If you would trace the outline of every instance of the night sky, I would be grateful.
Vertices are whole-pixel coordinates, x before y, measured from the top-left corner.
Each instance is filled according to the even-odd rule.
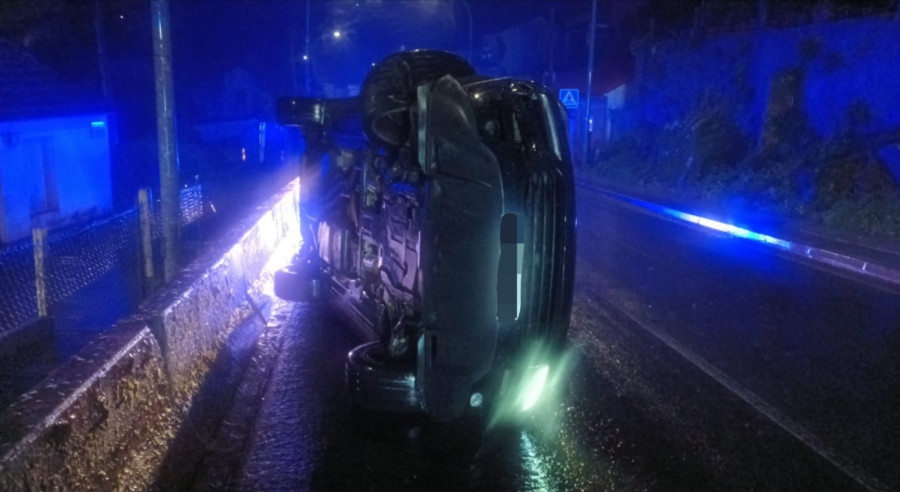
[[[478,68],[483,38],[533,19],[555,16],[556,62],[572,65],[554,69],[581,72],[586,53],[586,25],[592,3],[586,0],[546,1],[346,0],[310,2],[309,54],[306,49],[306,1],[171,0],[174,71],[179,116],[190,123],[222,117],[209,109],[211,99],[229,73],[241,72],[270,97],[302,92],[307,69],[313,81],[313,93],[321,95],[328,84],[339,88],[360,84],[371,64],[398,50],[420,48],[444,49],[467,55],[469,21],[466,6],[471,9],[474,35],[474,58]],[[153,133],[153,80],[149,1],[4,0],[0,9],[0,36],[24,47],[57,72],[69,84],[101,90],[96,26],[103,28],[111,99],[119,114],[124,136]],[[602,67],[603,57],[629,55],[629,42],[646,34],[653,16],[657,34],[664,36],[689,29],[698,0],[654,0],[614,26],[604,18],[616,6],[630,2],[599,2],[598,23],[603,25],[598,36],[597,57]],[[738,11],[755,12],[758,0],[737,0],[714,4],[725,14]],[[807,5],[812,1],[767,3],[770,10]],[[871,8],[881,8],[890,0],[867,1]],[[848,7],[845,1],[831,1],[833,11]]]
[[[240,70],[250,75],[262,90],[275,96],[302,91],[305,70],[309,69],[319,92],[325,83],[341,87],[360,84],[371,64],[400,49],[433,48],[467,54],[469,21],[465,6],[471,9],[476,57],[480,38],[536,17],[550,18],[550,7],[563,11],[584,11],[589,2],[583,1],[401,1],[375,0],[310,2],[309,61],[301,60],[305,53],[307,1],[184,1],[170,1],[176,99],[180,117],[192,122],[211,118],[197,107],[204,93],[214,92],[229,71]],[[111,99],[119,112],[124,136],[152,133],[153,95],[152,47],[150,33],[149,2],[125,1],[5,0],[0,13],[0,36],[22,46],[56,71],[66,83],[100,91],[101,83],[95,21],[99,18],[105,40]],[[340,39],[333,36],[336,29],[342,33]]]

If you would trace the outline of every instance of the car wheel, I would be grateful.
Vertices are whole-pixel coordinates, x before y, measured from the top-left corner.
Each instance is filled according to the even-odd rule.
[[[415,364],[413,359],[407,358],[396,360],[391,358],[385,346],[379,342],[370,342],[357,347],[349,353],[346,365],[346,378],[352,407],[358,410],[391,413],[411,414],[420,412],[421,408],[415,385]]]
[[[373,67],[363,83],[360,94],[362,99],[363,115],[363,129],[370,141],[383,146],[399,146],[406,140],[410,130],[408,109],[416,100],[416,89],[422,83],[448,75],[458,78],[475,74],[475,70],[464,58],[448,52],[433,50],[418,50],[398,53],[389,56]]]
[[[313,302],[323,299],[323,280],[320,272],[314,263],[290,264],[274,273],[274,292],[277,297],[284,300],[294,302]]]

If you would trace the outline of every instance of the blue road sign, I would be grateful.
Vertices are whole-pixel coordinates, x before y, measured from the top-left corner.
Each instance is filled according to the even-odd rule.
[[[579,106],[579,90],[572,88],[570,89],[559,89],[559,98],[562,103],[566,108],[573,109],[577,109]]]

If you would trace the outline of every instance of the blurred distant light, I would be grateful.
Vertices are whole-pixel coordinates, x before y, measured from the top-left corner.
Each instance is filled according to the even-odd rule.
[[[105,127],[106,125],[105,121],[95,121],[91,122],[91,127],[94,129],[101,129]]]
[[[546,384],[549,371],[549,367],[545,365],[536,366],[531,368],[530,378],[524,389],[522,409],[524,411],[531,409],[539,400]]]
[[[626,197],[626,200],[634,204],[650,210],[662,213],[666,215],[710,229],[722,232],[732,236],[750,240],[769,245],[785,250],[790,250],[794,247],[794,243],[768,235],[756,232],[740,227],[699,216],[683,212],[663,206],[637,199]]]
[[[341,36],[341,31],[337,30],[336,29],[333,33],[334,38],[340,38]]]
[[[304,54],[302,57],[302,58],[304,61],[308,61],[309,58],[308,55]]]
[[[121,19],[124,19],[124,15],[119,15],[120,20]]]
[[[743,228],[697,216],[668,209],[667,213],[672,216],[708,228],[729,234],[733,236],[751,240],[770,245],[787,250],[791,248],[791,243],[787,241],[763,234],[757,233]]]
[[[246,148],[242,148],[241,151],[241,153],[242,161],[246,161]]]

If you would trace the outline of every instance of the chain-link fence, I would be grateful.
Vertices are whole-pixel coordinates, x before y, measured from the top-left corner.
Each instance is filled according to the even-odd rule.
[[[89,224],[52,230],[48,232],[43,248],[43,264],[46,305],[51,314],[55,306],[104,275],[116,271],[136,284],[141,282],[142,245],[139,208],[135,207],[123,212],[97,220]],[[0,248],[0,310],[0,339],[13,332],[20,326],[38,317],[39,300],[35,262],[35,244],[26,240]],[[202,187],[198,185],[181,190],[182,225],[192,224],[204,216]],[[154,241],[162,236],[162,222],[158,205],[151,209],[151,233]]]

